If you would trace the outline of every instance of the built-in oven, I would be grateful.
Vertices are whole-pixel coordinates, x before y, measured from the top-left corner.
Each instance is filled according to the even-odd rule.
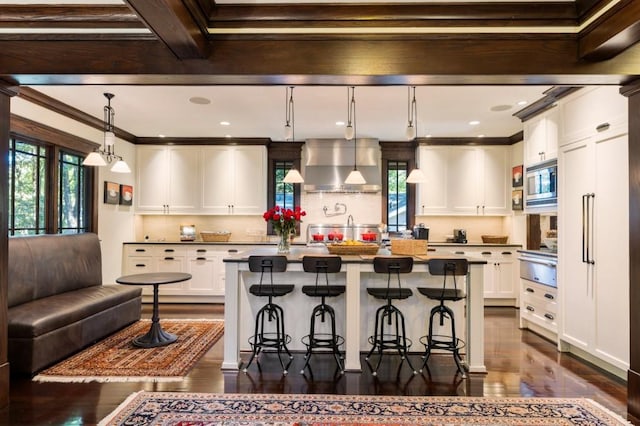
[[[523,254],[519,257],[520,265],[520,278],[529,281],[555,288],[557,288],[557,259],[550,257],[541,257]]]
[[[557,206],[557,161],[556,159],[530,166],[526,168],[525,178],[526,186],[526,206],[530,207]]]

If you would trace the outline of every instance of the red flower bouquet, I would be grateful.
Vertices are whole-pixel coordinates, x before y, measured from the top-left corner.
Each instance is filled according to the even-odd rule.
[[[287,238],[295,229],[297,224],[301,222],[301,218],[307,213],[298,206],[293,209],[283,208],[279,206],[275,206],[267,211],[263,214],[264,221],[271,223],[275,232],[279,235],[283,235]]]

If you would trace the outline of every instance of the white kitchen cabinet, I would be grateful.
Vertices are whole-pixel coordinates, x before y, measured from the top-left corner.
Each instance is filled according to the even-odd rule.
[[[197,190],[200,181],[199,152],[197,147],[140,146],[137,150],[137,185],[135,197],[136,212],[140,213],[181,214],[197,213],[199,207],[199,195]]]
[[[511,183],[509,171],[510,157],[509,151],[504,147],[451,147],[448,173],[449,185],[447,189],[450,201],[450,209],[451,214],[484,215],[503,215],[510,213],[510,187]]]
[[[594,86],[581,89],[564,100],[561,111],[562,123],[561,136],[559,144],[564,145],[588,138],[598,134],[603,135],[615,130],[622,125],[626,126],[628,119],[627,98],[619,93],[619,86]]]
[[[510,306],[517,307],[519,296],[519,275],[518,271],[519,265],[517,261],[515,249],[507,248],[485,248],[478,251],[474,250],[465,252],[465,254],[488,261],[484,268],[484,294],[485,306]]]
[[[529,328],[553,341],[557,341],[558,323],[558,293],[557,288],[545,285],[525,279],[520,279],[521,292],[520,319],[520,328]]]
[[[251,246],[216,244],[167,244],[141,243],[139,244],[125,244],[123,250],[123,275],[151,272],[184,272],[192,274],[192,279],[183,282],[159,286],[159,293],[160,300],[166,302],[224,302],[225,278],[225,268],[223,258],[247,249]],[[143,295],[148,302],[153,294],[153,286],[144,286]]]
[[[449,213],[448,188],[448,167],[451,148],[444,146],[420,146],[418,150],[419,163],[427,181],[417,185],[417,207],[416,212],[420,215],[428,215],[445,214]]]
[[[265,146],[216,146],[202,148],[202,182],[200,186],[202,190],[202,211],[206,213],[223,215],[232,214],[262,214],[266,209],[267,196],[266,179],[267,156]]]
[[[606,129],[603,135],[592,131],[592,136],[561,146],[559,158],[559,186],[558,285],[561,303],[561,317],[559,333],[561,349],[577,353],[595,363],[604,361],[604,369],[612,365],[614,374],[620,374],[629,368],[629,305],[621,302],[629,299],[629,269],[628,240],[629,236],[628,173],[628,141],[626,124]],[[585,134],[574,131],[574,135]]]
[[[560,107],[555,107],[527,121],[523,124],[524,146],[524,162],[526,166],[557,158],[559,133]]]

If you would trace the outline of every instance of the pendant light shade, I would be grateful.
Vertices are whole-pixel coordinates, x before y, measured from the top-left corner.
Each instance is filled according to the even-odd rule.
[[[412,170],[406,180],[406,183],[421,183],[426,182],[426,178],[423,172],[418,168]]]
[[[108,93],[103,93],[107,100],[107,104],[104,108],[104,125],[103,146],[95,151],[88,154],[83,161],[83,166],[105,166],[115,161],[111,171],[118,173],[131,173],[130,168],[121,156],[115,154],[115,145],[116,137],[114,131],[115,127],[114,124],[115,112],[113,108],[110,104],[115,95]]]
[[[366,181],[361,173],[357,169],[353,169],[350,173],[345,180],[345,184],[364,184],[367,182]]]
[[[295,141],[295,125],[294,104],[293,93],[294,87],[291,86],[286,88],[285,114],[286,118],[284,129],[285,129],[285,140]],[[287,173],[283,180],[284,183],[298,184],[304,182],[303,177],[295,167],[292,167]]]

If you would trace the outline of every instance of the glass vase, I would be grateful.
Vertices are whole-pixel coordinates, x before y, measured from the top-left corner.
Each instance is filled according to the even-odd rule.
[[[291,234],[287,231],[283,231],[279,233],[280,240],[278,241],[277,252],[279,254],[288,254],[290,251],[290,240],[289,235]]]

